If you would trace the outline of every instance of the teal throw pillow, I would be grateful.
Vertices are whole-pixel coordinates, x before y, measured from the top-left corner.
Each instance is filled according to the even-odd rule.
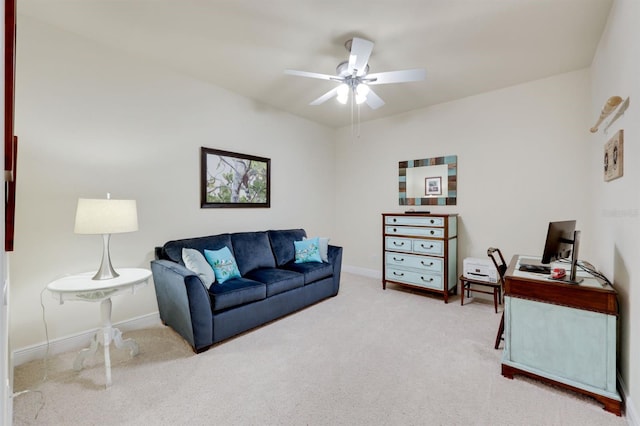
[[[202,254],[202,253],[195,249],[183,248],[182,251],[182,258],[184,263],[187,268],[198,275],[206,287],[209,288],[215,281],[215,277],[213,269]]]
[[[328,244],[330,239],[325,237],[317,237],[319,241],[319,248],[321,260],[324,262],[328,262]],[[303,237],[303,239],[308,239],[305,237]]]
[[[295,263],[320,262],[321,264],[322,260],[320,255],[319,244],[319,238],[314,238],[308,239],[301,241],[294,241],[295,253]]]
[[[204,250],[205,257],[213,269],[216,279],[220,284],[227,280],[241,276],[234,257],[229,248],[226,246],[219,250]]]

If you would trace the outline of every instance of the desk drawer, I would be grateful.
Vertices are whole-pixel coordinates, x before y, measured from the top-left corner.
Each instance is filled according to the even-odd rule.
[[[387,265],[393,267],[411,268],[436,273],[441,273],[443,270],[443,263],[442,259],[424,256],[401,254],[403,253],[386,253],[385,260]]]
[[[406,225],[425,226],[440,227],[444,227],[445,221],[444,223],[445,217],[432,217],[410,216],[389,216],[385,218],[385,223],[389,225]]]
[[[404,270],[399,268],[387,267],[386,270],[385,279],[391,281],[396,281],[418,286],[427,288],[443,290],[443,280],[441,274],[422,273]]]
[[[389,235],[421,236],[425,237],[442,238],[444,237],[444,228],[424,228],[405,226],[385,226],[385,233]]]

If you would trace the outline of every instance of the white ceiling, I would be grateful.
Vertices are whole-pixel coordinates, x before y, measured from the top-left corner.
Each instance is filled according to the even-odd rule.
[[[365,121],[396,114],[590,66],[613,0],[136,0],[18,0],[18,12],[104,44],[148,59],[266,104],[332,127],[351,123],[349,106],[340,105],[333,99],[319,106],[308,106],[310,102],[335,86],[334,82],[284,75],[284,68],[334,74],[336,65],[349,57],[343,43],[355,35],[376,43],[369,63],[371,72],[425,67],[427,75],[426,81],[375,86],[376,92],[387,104],[375,111],[362,105],[361,120]]]

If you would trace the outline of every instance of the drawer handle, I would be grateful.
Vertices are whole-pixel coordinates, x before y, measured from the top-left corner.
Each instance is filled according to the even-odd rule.
[[[398,219],[394,218],[391,220],[395,223],[397,220]]]
[[[421,264],[424,266],[433,266],[434,264],[434,262],[431,262],[428,264],[423,261],[421,261]]]
[[[402,276],[400,277],[404,276],[404,273],[398,273],[394,271],[393,274],[396,276]]]
[[[435,231],[434,230],[430,230],[431,235],[434,235],[435,233]]]
[[[430,221],[431,224],[434,224],[435,222],[432,218]]]
[[[393,232],[397,232],[397,229],[395,228],[392,229]]]
[[[421,244],[421,247],[425,249],[430,249],[434,248],[434,245],[433,244],[427,247],[423,244]]]
[[[405,261],[404,260],[404,258],[396,258],[394,255],[393,260],[399,262]]]
[[[434,280],[433,278],[429,278],[428,280],[423,277],[421,277],[421,280],[427,282],[433,282]]]
[[[400,242],[400,243],[394,241],[393,244],[396,246],[400,246],[400,247],[404,245],[404,242]]]

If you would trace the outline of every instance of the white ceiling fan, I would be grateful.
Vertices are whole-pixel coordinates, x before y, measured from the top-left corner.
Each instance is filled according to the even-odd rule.
[[[365,103],[372,109],[380,108],[386,103],[369,87],[374,85],[420,81],[425,79],[426,73],[425,69],[413,69],[375,73],[369,74],[369,67],[368,62],[373,49],[374,43],[364,39],[355,37],[346,42],[345,46],[350,53],[348,61],[341,62],[336,68],[336,75],[286,69],[285,74],[339,82],[339,85],[311,102],[310,105],[319,105],[336,96],[338,101],[343,104],[347,103],[351,92],[351,99],[357,104]]]

